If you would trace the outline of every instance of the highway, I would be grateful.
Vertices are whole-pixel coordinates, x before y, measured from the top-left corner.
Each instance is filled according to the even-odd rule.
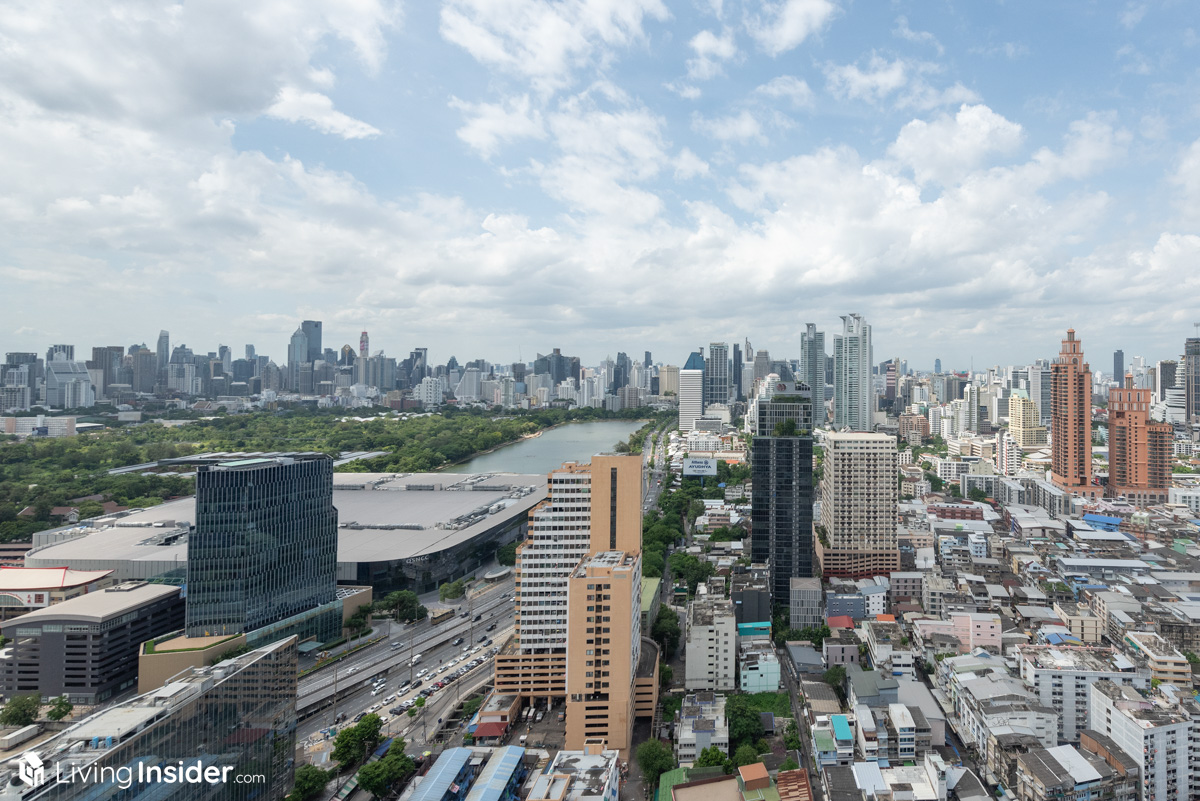
[[[302,679],[299,686],[297,706],[301,719],[311,719],[301,726],[301,738],[333,723],[338,714],[345,713],[350,718],[392,694],[404,680],[417,678],[416,674],[422,670],[432,672],[462,655],[465,649],[480,647],[474,656],[487,655],[490,648],[500,646],[513,630],[514,606],[511,598],[513,583],[508,580],[472,599],[469,616],[430,628],[428,623],[396,629],[390,640],[404,643],[403,648],[393,649],[386,640],[338,663],[335,671],[332,667]],[[371,682],[380,675],[389,678],[388,690],[373,697]],[[411,696],[411,692],[393,701],[389,707]],[[418,654],[421,661],[413,667],[409,662]],[[483,639],[492,639],[492,646],[483,646]],[[464,641],[458,645],[451,644],[461,637]],[[462,679],[470,682],[470,675]]]

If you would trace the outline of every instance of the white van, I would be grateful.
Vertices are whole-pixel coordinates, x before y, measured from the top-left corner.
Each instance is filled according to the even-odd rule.
[[[422,659],[422,654],[416,654],[410,661],[410,665],[416,665],[420,663]]]

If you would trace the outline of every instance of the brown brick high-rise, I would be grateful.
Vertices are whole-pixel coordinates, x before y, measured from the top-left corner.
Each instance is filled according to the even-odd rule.
[[[1068,329],[1059,356],[1051,366],[1052,386],[1051,434],[1052,440],[1052,482],[1066,492],[1092,498],[1098,497],[1100,489],[1092,484],[1091,418],[1091,376],[1090,367],[1085,359],[1081,341],[1076,338],[1074,329]]]
[[[1109,428],[1110,472],[1107,493],[1110,497],[1124,496],[1129,502],[1140,507],[1166,502],[1171,481],[1171,466],[1173,458],[1173,427],[1167,423],[1152,422],[1148,416],[1153,399],[1153,389],[1134,389],[1132,376],[1125,376],[1125,387],[1109,390]]]

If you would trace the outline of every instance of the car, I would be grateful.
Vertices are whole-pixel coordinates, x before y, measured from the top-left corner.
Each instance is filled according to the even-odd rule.
[[[395,707],[389,710],[389,714],[394,716],[402,714],[404,710],[400,707]]]
[[[420,696],[428,698],[435,691],[433,687],[428,687],[420,691]]]
[[[367,712],[360,712],[353,718],[353,722],[357,723],[362,720],[365,716]]]
[[[374,689],[371,693],[372,697],[376,696],[382,691],[379,689]]]
[[[405,643],[398,641],[393,641],[389,644],[391,648],[396,649],[403,648]]]
[[[423,680],[419,678],[413,682],[410,689],[415,689],[422,686]]]
[[[467,646],[465,647],[464,647],[462,652],[464,656],[465,655],[469,654],[471,651],[471,646]]]
[[[384,700],[384,704],[393,702],[395,700],[396,696],[397,695],[393,694],[385,698]]]
[[[484,646],[491,646],[493,642],[491,638],[486,639],[483,643]]]
[[[380,709],[382,705],[377,703],[368,708],[368,713],[373,713]]]
[[[433,685],[434,689],[440,689],[444,687],[445,686],[445,682],[443,681],[439,681]]]
[[[470,613],[469,611],[463,611],[460,616],[461,618],[465,618],[469,617]]]
[[[492,631],[496,629],[496,623],[492,622],[494,623],[490,623],[486,628],[485,631]]]
[[[473,622],[477,622],[482,620],[482,614],[476,614],[473,619]]]
[[[379,714],[380,721],[381,723],[386,724],[389,719],[388,715],[383,714]]]
[[[356,667],[352,667],[347,670],[347,674],[350,675],[356,673],[359,669]]]
[[[487,635],[485,634],[479,638],[477,642],[481,644],[485,642],[489,639]]]
[[[415,674],[418,678],[422,677],[427,674],[427,670],[425,669],[421,669]]]
[[[403,691],[407,687],[411,684],[411,679],[404,679],[399,686],[399,690]]]
[[[451,666],[457,665],[461,660],[460,659],[456,657],[449,662],[448,665]]]
[[[460,636],[451,642],[451,645],[456,647],[463,644],[464,638]]]

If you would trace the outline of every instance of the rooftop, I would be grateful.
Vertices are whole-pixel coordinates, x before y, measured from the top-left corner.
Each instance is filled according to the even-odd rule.
[[[112,570],[75,570],[68,567],[17,567],[1,566],[0,571],[0,592],[12,592],[42,590],[49,591],[67,589],[86,585],[104,578],[112,574]]]
[[[179,595],[181,589],[176,586],[138,582],[127,582],[116,586],[72,598],[55,605],[34,610],[5,622],[5,627],[18,625],[27,626],[45,621],[75,620],[80,622],[97,623],[120,615],[150,603]]]
[[[468,541],[505,520],[524,515],[546,496],[546,475],[417,473],[409,474],[334,473],[333,502],[339,513],[338,562],[345,563],[388,561],[435,554]],[[31,553],[26,562],[41,566],[116,560],[186,563],[187,554],[186,529],[195,523],[195,497],[191,497],[116,516],[95,519],[92,528],[78,524],[49,532],[40,532],[34,543],[54,542]],[[58,542],[72,532],[85,536]],[[174,531],[183,536],[163,537]]]

